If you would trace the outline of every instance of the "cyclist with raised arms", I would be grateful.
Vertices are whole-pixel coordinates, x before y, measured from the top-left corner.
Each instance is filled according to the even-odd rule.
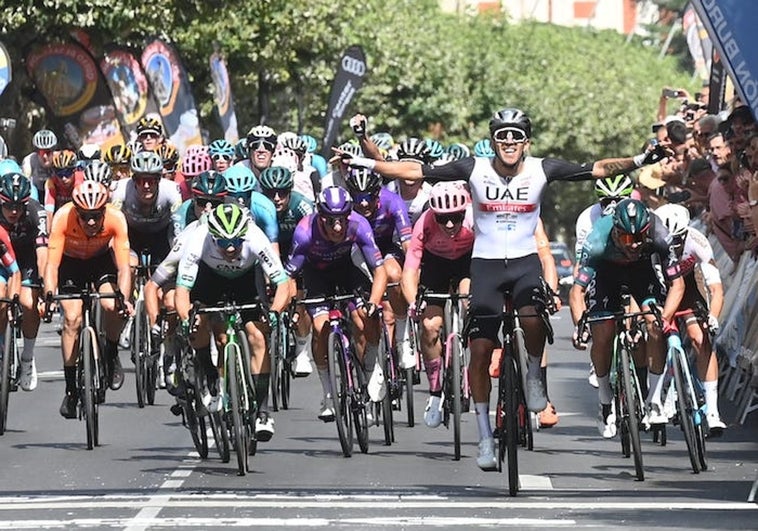
[[[379,341],[379,324],[375,316],[386,287],[386,277],[381,254],[375,243],[371,227],[366,219],[353,211],[352,201],[347,191],[339,187],[327,187],[320,192],[317,204],[317,212],[302,219],[295,230],[292,251],[285,267],[290,276],[295,277],[302,271],[304,287],[309,298],[333,295],[339,290],[349,294],[357,290],[370,291],[366,306],[359,302],[358,307],[350,313],[355,329],[353,336],[357,349],[357,353],[366,368],[373,367],[368,386],[369,397],[374,401],[381,401],[386,391],[383,372],[378,359]],[[314,340],[314,359],[322,386],[323,398],[318,418],[326,422],[334,421],[333,396],[327,367],[328,317],[328,304],[307,307],[313,320]],[[354,264],[351,255],[355,244],[373,275],[372,281]]]
[[[631,196],[634,188],[634,182],[627,176],[622,174],[595,181],[594,191],[598,201],[589,206],[581,212],[576,221],[575,234],[575,259],[574,276],[578,273],[582,247],[587,236],[591,231],[594,224],[600,217],[612,214],[617,203],[623,199]],[[640,383],[643,388],[643,394],[646,394],[647,384],[647,363],[643,362],[644,352],[642,356],[635,355],[635,365]],[[593,364],[590,361],[590,372],[588,378],[590,385],[597,388],[597,378]],[[582,306],[574,310],[579,316],[585,308],[582,300]],[[635,354],[640,353],[644,350],[641,344]]]
[[[34,356],[34,349],[41,319],[36,305],[40,292],[39,281],[47,260],[48,230],[46,213],[38,201],[31,199],[31,186],[28,179],[20,173],[11,173],[0,178],[0,226],[8,233],[17,262],[21,272],[19,298],[22,308],[22,321],[23,349],[20,356],[21,360],[20,387],[26,391],[34,390],[37,385],[37,374]],[[4,325],[0,329],[5,330]]]
[[[260,267],[276,290],[270,310],[276,314],[281,313],[290,301],[289,278],[283,269],[279,256],[261,230],[257,228],[246,211],[236,204],[223,204],[215,208],[208,216],[206,224],[199,224],[179,261],[176,286],[176,311],[186,330],[190,326],[188,322],[192,301],[212,305],[227,299],[239,304],[261,302],[265,307],[260,311],[244,311],[242,316],[251,354],[251,369],[256,391],[258,414],[255,425],[256,439],[263,442],[270,440],[274,433],[274,420],[268,413],[268,403],[270,376],[270,355],[266,346],[267,326],[260,321],[266,306],[264,280],[256,271]],[[205,370],[209,394],[204,396],[204,402],[211,411],[218,411],[222,406],[218,391],[221,387],[216,366],[212,365],[210,353],[210,329],[218,339],[218,350],[222,353],[225,340],[224,323],[212,322],[207,315],[201,315],[195,325],[198,331],[190,335],[190,340]],[[223,365],[223,357],[219,356],[219,365]]]
[[[314,213],[314,204],[302,195],[293,189],[294,183],[292,173],[287,168],[272,166],[263,170],[260,176],[260,186],[263,194],[272,201],[276,209],[279,229],[279,245],[280,255],[284,262],[291,251],[295,228],[302,218]],[[310,317],[302,307],[298,307],[299,318],[296,327],[296,355],[294,371],[297,376],[306,376],[312,372],[310,361],[312,337]]]
[[[494,113],[489,123],[489,132],[495,152],[495,158],[470,157],[435,167],[412,161],[387,162],[343,155],[350,165],[372,168],[385,177],[408,180],[419,180],[425,177],[438,180],[468,180],[472,195],[475,235],[471,269],[471,361],[469,369],[470,380],[480,438],[477,463],[484,471],[497,470],[495,447],[489,416],[489,397],[491,385],[488,369],[492,352],[497,344],[503,306],[503,293],[510,290],[516,309],[520,311],[528,356],[526,399],[528,409],[536,413],[545,409],[547,403],[540,377],[540,360],[544,349],[546,333],[541,318],[527,316],[534,315],[533,292],[540,287],[541,266],[536,252],[535,229],[539,219],[542,196],[547,184],[554,181],[572,181],[602,178],[656,161],[667,154],[660,149],[631,158],[607,159],[581,165],[558,159],[527,156],[532,131],[530,118],[522,110],[507,108]]]
[[[374,239],[382,255],[388,282],[399,283],[402,275],[402,267],[412,234],[412,228],[405,203],[397,194],[382,187],[382,178],[371,170],[357,168],[349,170],[346,178],[347,188],[353,199],[354,211],[366,218],[374,231]],[[414,368],[416,362],[407,324],[407,313],[408,307],[399,287],[388,289],[388,304],[384,305],[384,317],[394,335],[394,343],[397,347],[402,368]]]
[[[415,307],[419,284],[434,293],[446,293],[453,289],[462,294],[468,294],[471,256],[474,243],[473,217],[470,205],[470,196],[463,181],[455,182],[439,182],[432,187],[430,197],[430,210],[423,213],[415,225],[403,268],[401,285],[403,294],[410,307],[410,314],[421,321],[421,351],[431,392],[425,408],[424,421],[426,425],[433,428],[439,426],[442,420],[441,402],[442,390],[442,344],[439,336],[443,325],[444,301],[431,301],[422,308]]]
[[[660,308],[665,327],[673,319],[684,293],[684,283],[678,259],[668,231],[660,219],[653,215],[641,201],[633,199],[623,199],[616,207],[612,215],[601,217],[594,225],[583,246],[580,268],[570,294],[574,301],[571,306],[574,323],[578,323],[581,317],[577,310],[582,307],[579,303],[587,293],[587,309],[590,316],[602,316],[621,310],[621,288],[626,286],[631,296],[638,302],[641,309],[646,311],[653,303]],[[611,361],[611,348],[616,329],[614,320],[591,323],[592,344],[590,354],[597,373],[599,402],[598,429],[603,438],[613,438],[616,433],[615,413],[612,406],[612,393],[609,376]],[[649,380],[651,389],[655,389],[662,376],[665,360],[663,332],[651,314],[645,317],[648,335],[647,349],[650,365]],[[649,394],[647,422],[657,424],[666,422],[659,392]],[[586,330],[575,330],[574,347],[583,349],[586,345]],[[663,274],[671,285],[667,289]]]
[[[672,237],[685,285],[685,292],[678,311],[687,311],[683,318],[686,324],[686,331],[697,353],[697,366],[698,374],[703,384],[707,414],[707,423],[711,435],[721,434],[726,427],[720,416],[718,406],[718,362],[706,328],[714,334],[719,330],[718,320],[724,301],[724,292],[719,271],[714,261],[713,250],[710,243],[703,233],[690,226],[690,213],[686,207],[676,204],[666,204],[657,208],[654,212],[663,222]],[[707,323],[700,323],[693,311],[699,305],[708,312]],[[701,287],[696,273],[699,268],[705,286]],[[707,288],[709,295],[706,300],[701,289]],[[652,389],[660,396],[660,389]]]
[[[65,205],[54,216],[50,234],[48,257],[44,277],[44,292],[49,296],[57,292],[80,291],[93,284],[100,293],[131,293],[131,274],[129,262],[129,246],[127,222],[123,213],[115,206],[107,204],[108,191],[102,184],[92,181],[85,181],[74,189],[72,202]],[[82,301],[68,300],[60,303],[65,317],[61,340],[66,391],[60,410],[61,415],[69,419],[77,418],[77,391],[76,358],[78,337],[81,325]],[[112,390],[117,390],[123,383],[123,373],[118,356],[118,337],[125,322],[113,299],[104,299],[99,302],[103,310],[105,341],[103,352],[106,383]],[[125,309],[123,313],[133,313],[129,300],[124,300]]]

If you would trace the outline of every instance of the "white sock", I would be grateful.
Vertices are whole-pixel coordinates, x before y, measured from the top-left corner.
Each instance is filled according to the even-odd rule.
[[[663,384],[663,374],[656,374],[649,370],[648,372],[649,388],[648,403],[652,403],[661,404],[661,396]]]
[[[301,352],[306,349],[310,350],[310,346],[312,339],[312,332],[308,332],[307,336],[302,336],[296,335],[296,341],[298,349],[297,350]]]
[[[486,403],[474,403],[475,410],[480,440],[493,437],[489,416],[489,404],[485,402]]]
[[[718,379],[713,381],[707,381],[703,382],[705,398],[705,402],[708,414],[720,416],[718,408]]]
[[[317,368],[319,377],[321,383],[324,396],[332,394],[331,389],[331,384],[328,369]]]
[[[597,376],[598,384],[598,394],[600,403],[607,405],[612,403],[613,398],[613,394],[610,386],[609,375],[606,375],[602,377]]]
[[[34,357],[34,349],[36,341],[36,338],[28,338],[24,337],[23,342],[23,349],[20,357],[22,361],[32,361]]]
[[[532,379],[538,378],[537,379],[541,378],[541,356],[534,356],[528,355],[527,368],[527,378]]]

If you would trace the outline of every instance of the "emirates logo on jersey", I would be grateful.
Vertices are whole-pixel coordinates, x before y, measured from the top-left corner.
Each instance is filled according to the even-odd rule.
[[[501,212],[524,213],[532,212],[537,209],[537,204],[526,204],[504,203],[481,203],[479,206],[479,210],[483,212]]]

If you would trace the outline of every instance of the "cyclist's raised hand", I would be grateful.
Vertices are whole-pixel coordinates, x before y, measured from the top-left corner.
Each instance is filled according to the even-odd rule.
[[[364,115],[360,114],[356,114],[351,118],[349,122],[350,126],[357,137],[361,138],[366,136],[367,128],[367,119]]]

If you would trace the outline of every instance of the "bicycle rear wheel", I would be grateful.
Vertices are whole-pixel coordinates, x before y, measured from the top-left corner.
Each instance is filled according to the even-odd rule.
[[[408,427],[415,427],[414,408],[413,385],[415,374],[415,368],[404,369],[405,388],[405,392]]]
[[[382,352],[380,348],[380,354],[383,365],[383,369],[386,385],[386,392],[384,397],[381,402],[381,413],[384,432],[385,444],[387,446],[391,445],[394,440],[393,417],[393,410],[392,406],[393,398],[393,390],[399,389],[392,373],[391,363],[389,357],[393,355],[391,351]]]
[[[352,410],[355,432],[359,447],[362,453],[367,453],[369,446],[369,434],[367,414],[366,408],[368,404],[367,396],[364,396],[364,389],[365,375],[355,359],[351,358],[350,366],[351,370],[352,387],[350,404]]]
[[[223,463],[228,463],[230,460],[230,445],[228,429],[223,414],[218,412],[210,413],[209,420],[216,448],[220,458]]]
[[[131,332],[130,349],[135,368],[135,384],[138,408],[144,408],[146,400],[146,387],[147,375],[145,359],[148,354],[144,349],[143,338],[143,330],[146,326],[144,321],[145,313],[143,300],[137,299],[135,307],[135,315]]]
[[[91,327],[87,327],[82,330],[80,337],[80,392],[83,391],[81,398],[84,409],[84,414],[86,426],[87,442],[87,449],[91,450],[99,443],[98,438],[98,405],[96,399],[97,388],[96,351],[96,332]]]
[[[620,348],[619,353],[621,358],[622,374],[621,374],[623,394],[623,399],[629,436],[630,448],[634,457],[636,476],[639,481],[644,481],[644,472],[639,427],[639,420],[641,412],[641,405],[638,400],[639,394],[637,390],[632,376],[630,355],[626,348]]]
[[[501,432],[501,442],[504,443],[507,456],[508,474],[508,484],[510,496],[516,496],[519,488],[518,459],[519,434],[518,409],[519,402],[518,397],[518,373],[515,364],[519,362],[514,359],[511,345],[505,342],[503,356],[503,367],[501,367],[501,385],[500,392],[502,396],[502,404],[504,417]]]
[[[687,448],[692,469],[695,474],[700,473],[700,465],[698,452],[695,419],[697,412],[697,404],[694,395],[694,391],[691,386],[691,382],[686,373],[688,369],[682,364],[687,362],[681,359],[685,354],[677,352],[674,355],[674,372],[675,384],[677,392],[677,403],[679,423],[683,433]]]
[[[15,340],[15,331],[13,326],[9,323],[5,332],[5,343],[4,348],[0,355],[2,359],[2,363],[0,371],[0,435],[4,434],[7,424],[8,411],[10,390],[16,375],[14,374],[17,357],[17,344]]]
[[[352,416],[350,411],[351,401],[348,393],[347,376],[347,369],[345,365],[345,355],[342,337],[334,332],[330,332],[328,339],[328,345],[327,360],[332,392],[335,421],[342,450],[344,457],[351,457],[353,446],[353,437]]]
[[[281,329],[283,325],[281,319],[271,331],[269,336],[270,338],[268,347],[269,349],[269,356],[271,361],[270,380],[270,390],[272,411],[277,412],[279,410],[281,391],[281,372],[283,365],[283,350]]]
[[[227,365],[226,383],[229,389],[229,409],[231,413],[233,439],[235,451],[237,456],[238,472],[238,476],[244,476],[248,468],[247,460],[248,456],[246,428],[244,422],[241,401],[243,386],[240,363],[240,359],[241,353],[237,344],[231,343],[225,347],[231,350],[225,354],[228,360]]]

